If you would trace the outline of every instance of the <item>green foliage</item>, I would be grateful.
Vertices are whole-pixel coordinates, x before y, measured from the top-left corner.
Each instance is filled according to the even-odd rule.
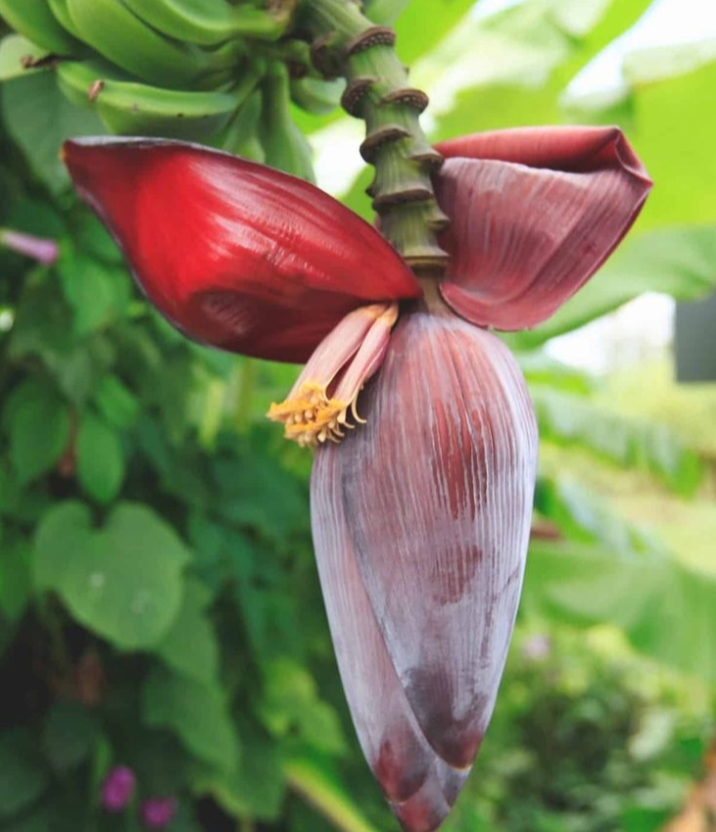
[[[48,471],[57,461],[68,443],[70,430],[70,418],[62,400],[51,387],[44,386],[38,382],[29,380],[14,390],[7,403],[4,413],[9,441],[9,457],[20,483],[31,480]]]
[[[647,291],[662,292],[683,301],[693,300],[706,296],[716,288],[716,224],[687,225],[633,237],[626,242],[605,265],[594,280],[590,282],[572,298],[548,321],[532,330],[511,334],[506,338],[512,346],[519,349],[531,349],[558,335],[571,331],[615,309]]]
[[[102,135],[104,129],[93,113],[79,110],[61,94],[52,76],[45,73],[39,73],[26,77],[17,78],[2,85],[2,114],[9,133],[26,154],[35,174],[39,177],[54,191],[58,193],[68,185],[67,173],[59,159],[58,150],[64,140],[72,136],[83,135]]]
[[[481,752],[483,765],[469,798],[461,801],[446,827],[451,832],[481,828],[493,832],[531,832],[536,829],[548,832],[633,832],[657,830],[680,809],[692,777],[698,775],[709,738],[708,724],[665,677],[645,685],[647,668],[632,661],[606,659],[604,643],[613,657],[616,647],[606,639],[572,637],[550,624],[550,629],[518,631],[490,730]]]
[[[696,452],[682,444],[669,428],[657,423],[631,419],[618,412],[594,403],[584,396],[574,396],[545,385],[533,385],[531,389],[540,427],[540,434],[543,439],[563,445],[584,448],[596,455],[625,468],[639,468],[649,472],[678,494],[689,496],[695,492],[702,480],[702,465]]]
[[[217,684],[207,684],[174,674],[162,669],[156,669],[146,681],[143,691],[143,714],[147,724],[151,726],[168,728],[175,732],[189,751],[202,761],[230,771],[235,767],[239,756],[239,747],[230,718],[224,692]]]

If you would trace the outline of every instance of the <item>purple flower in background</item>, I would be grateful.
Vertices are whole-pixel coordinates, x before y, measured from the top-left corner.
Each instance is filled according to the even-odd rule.
[[[0,233],[0,244],[18,253],[34,259],[45,265],[52,265],[58,257],[59,249],[56,242],[9,229],[1,228]]]
[[[107,812],[117,813],[124,811],[131,800],[136,784],[136,778],[134,772],[126,766],[117,766],[110,770],[105,779],[102,786],[101,799],[102,805]]]
[[[140,807],[140,814],[141,820],[145,828],[152,830],[160,830],[166,828],[172,821],[176,813],[176,799],[173,797],[153,797],[143,801]]]

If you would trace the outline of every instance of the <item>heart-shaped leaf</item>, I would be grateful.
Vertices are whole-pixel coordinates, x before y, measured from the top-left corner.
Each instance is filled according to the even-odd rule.
[[[170,527],[147,507],[126,503],[120,504],[101,528],[92,528],[90,509],[80,502],[65,502],[47,513],[39,526],[35,542],[35,577],[40,588],[57,591],[77,620],[122,649],[148,648],[157,644],[168,631],[179,610],[184,590],[182,572],[190,554]]]

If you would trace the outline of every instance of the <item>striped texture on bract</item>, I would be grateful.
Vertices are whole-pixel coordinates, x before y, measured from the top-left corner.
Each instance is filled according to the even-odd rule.
[[[359,405],[367,423],[340,444],[318,450],[312,478],[312,523],[319,571],[342,678],[362,748],[398,819],[410,832],[426,832],[440,824],[455,801],[482,741],[495,701],[517,609],[529,536],[538,438],[533,410],[520,370],[506,347],[494,336],[451,315],[417,311],[401,317],[380,374],[366,388]]]
[[[324,192],[303,181],[270,168],[205,147],[160,139],[92,138],[67,141],[62,153],[79,194],[97,213],[120,246],[142,290],[165,317],[189,337],[220,348],[270,360],[305,362],[322,339],[351,311],[374,301],[421,297],[421,290],[416,278],[395,251],[368,223]]]
[[[545,321],[594,274],[632,226],[651,188],[651,179],[621,131],[614,127],[531,127],[465,136],[442,143],[436,147],[447,158],[435,180],[438,201],[452,223],[439,242],[452,257],[439,289],[445,301],[455,312],[476,325],[508,330],[526,329]]]

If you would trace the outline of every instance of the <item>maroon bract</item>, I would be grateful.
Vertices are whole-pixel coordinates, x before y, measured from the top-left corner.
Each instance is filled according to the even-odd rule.
[[[419,282],[378,232],[316,188],[272,170],[212,151],[176,143],[117,140],[69,142],[64,156],[80,192],[108,224],[144,290],[161,311],[193,338],[260,357],[301,361],[314,351],[286,402],[272,407],[270,416],[284,423],[288,437],[318,448],[312,478],[312,525],[319,572],[344,687],[363,751],[396,816],[408,832],[430,832],[444,819],[463,785],[487,728],[500,682],[519,599],[529,535],[537,451],[536,420],[518,364],[501,341],[485,328],[520,329],[544,321],[593,274],[631,226],[652,183],[617,128],[542,128],[489,133],[447,142],[437,148],[447,158],[434,180],[438,201],[453,224],[440,240],[452,259],[440,284]],[[391,336],[400,303],[403,311]]]
[[[652,184],[646,171],[618,128],[563,127],[559,128],[524,128],[459,138],[437,145],[446,160],[435,183],[440,204],[453,224],[440,241],[452,257],[440,289],[443,298],[457,313],[476,324],[510,331],[533,327],[548,318],[591,277],[624,236],[638,214]]]
[[[341,445],[330,445],[316,454],[311,495],[314,542],[329,620],[346,693],[364,752],[398,818],[408,830],[432,830],[447,815],[470,769],[490,719],[517,610],[529,534],[536,463],[537,430],[528,392],[516,361],[499,338],[452,315],[416,311],[405,314],[398,323],[380,373],[361,398],[361,413],[367,424],[349,434]]]

